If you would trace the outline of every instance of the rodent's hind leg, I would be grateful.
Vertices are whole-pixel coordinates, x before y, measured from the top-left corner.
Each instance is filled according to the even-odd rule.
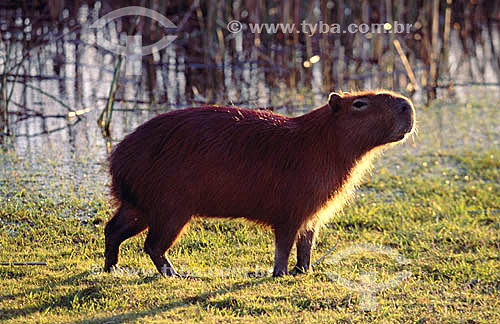
[[[174,267],[165,255],[168,250],[176,241],[185,226],[190,221],[190,216],[185,216],[177,214],[169,214],[167,219],[164,223],[158,222],[155,224],[151,224],[144,246],[144,250],[151,258],[159,272],[164,276],[174,276],[179,277],[180,275],[176,271]],[[161,219],[159,216],[155,219]]]
[[[106,224],[105,231],[105,262],[104,271],[109,272],[113,266],[115,266],[118,260],[120,244],[127,239],[143,231],[147,226],[145,222],[145,217],[137,210],[125,203],[123,203],[110,221]]]

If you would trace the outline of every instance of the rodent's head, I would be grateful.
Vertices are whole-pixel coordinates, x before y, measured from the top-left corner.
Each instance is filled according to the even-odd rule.
[[[415,110],[410,100],[404,96],[385,90],[378,91],[370,91],[350,93],[332,93],[330,94],[328,103],[335,117],[337,126],[342,128],[343,132],[348,136],[356,143],[363,143],[373,147],[395,142],[401,141],[414,131],[415,123]]]

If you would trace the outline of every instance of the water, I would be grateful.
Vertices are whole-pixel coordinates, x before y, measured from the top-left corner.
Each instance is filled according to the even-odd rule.
[[[9,69],[7,90],[13,92],[8,106],[10,135],[6,140],[21,159],[29,162],[29,168],[43,170],[50,160],[54,169],[78,181],[106,183],[106,176],[94,176],[105,173],[106,158],[110,147],[140,124],[160,113],[191,106],[210,104],[234,105],[252,108],[272,106],[275,112],[291,115],[298,115],[325,103],[329,92],[339,89],[384,87],[398,78],[396,90],[407,94],[408,80],[398,56],[382,57],[391,62],[396,70],[388,73],[387,66],[381,66],[365,61],[356,69],[356,60],[350,60],[343,73],[345,78],[341,86],[327,86],[324,73],[326,63],[323,59],[307,68],[302,65],[307,56],[307,48],[300,44],[289,44],[277,40],[271,45],[256,47],[252,34],[224,34],[224,47],[217,41],[211,44],[213,51],[210,56],[204,56],[199,39],[207,36],[195,30],[188,34],[182,34],[164,50],[149,57],[139,65],[126,61],[122,68],[111,123],[111,138],[103,136],[97,121],[107,102],[118,56],[95,45],[96,31],[87,28],[100,14],[99,2],[93,7],[81,6],[78,10],[77,21],[81,26],[70,23],[55,27],[48,24],[41,29],[44,40],[28,48],[25,42],[38,35],[31,35],[33,18],[15,19],[15,25],[1,25],[4,41],[0,47],[5,53],[13,43],[12,55],[3,59],[0,70]],[[417,105],[421,135],[394,156],[398,158],[402,154],[414,154],[441,148],[472,149],[477,146],[494,147],[498,146],[498,95],[497,86],[439,88],[438,96],[445,103],[428,110],[422,110],[426,95],[423,89],[415,92],[412,97]],[[491,64],[491,48],[488,42],[477,46],[474,56],[466,57],[461,49],[457,31],[452,30],[450,37],[450,73],[456,85],[469,82],[494,83],[498,81]],[[425,68],[424,61],[412,60],[417,79],[422,80]],[[111,23],[104,32],[114,42],[119,42],[120,37]],[[471,95],[478,104],[470,109],[460,102],[470,101]],[[498,46],[499,34],[493,31],[492,45]],[[362,49],[369,48],[370,43],[363,43]],[[340,57],[336,48],[332,56]],[[445,74],[442,83],[449,82]],[[359,37],[358,42],[367,41]]]

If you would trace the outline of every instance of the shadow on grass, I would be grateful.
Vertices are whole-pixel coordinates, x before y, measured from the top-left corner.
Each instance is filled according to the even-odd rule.
[[[0,302],[8,299],[12,299],[23,296],[29,294],[36,294],[42,291],[49,289],[55,288],[62,285],[74,284],[74,282],[87,277],[91,274],[89,271],[84,271],[84,272],[74,275],[56,283],[49,283],[44,286],[37,288],[32,289],[15,294],[10,294],[0,295]],[[0,313],[0,319],[3,319],[2,315]]]
[[[230,291],[234,292],[235,291],[244,289],[262,284],[262,283],[274,280],[271,276],[254,281],[249,281],[244,283],[238,284],[227,285],[224,287],[198,295],[194,297],[189,297],[181,299],[145,310],[134,312],[129,312],[101,317],[95,317],[93,318],[70,322],[67,324],[103,323],[117,323],[132,322],[146,316],[155,315],[172,309],[190,304],[202,303],[206,302],[211,298]],[[161,280],[160,276],[159,280]]]
[[[41,305],[38,304],[21,308],[2,308],[0,312],[0,321],[3,321],[45,310],[46,309],[54,306],[71,308],[73,299],[75,295],[88,296],[95,295],[100,292],[93,287],[89,287],[88,289],[80,290],[72,290],[66,295],[57,297]],[[84,272],[77,274],[60,281],[53,283],[49,283],[38,288],[31,289],[15,294],[6,294],[0,296],[0,301],[16,298],[30,294],[36,295],[43,291],[51,290],[64,285],[72,285],[92,274],[88,271],[84,271]]]
[[[270,277],[266,277],[255,281],[248,281],[244,283],[238,284],[227,285],[221,288],[201,294],[197,296],[185,298],[151,308],[135,312],[129,312],[101,317],[97,317],[71,322],[75,324],[94,323],[120,323],[132,321],[139,319],[143,317],[153,315],[185,305],[199,303],[205,303],[211,298],[227,292],[240,290],[258,285],[264,282],[274,280]],[[77,288],[69,290],[66,294],[52,298],[49,300],[23,307],[3,308],[0,311],[0,322],[10,320],[38,312],[44,312],[44,310],[55,308],[63,308],[72,309],[75,296],[83,298],[98,298],[103,297],[99,287],[93,286],[82,290]],[[71,276],[63,280],[47,284],[38,288],[30,289],[21,293],[0,295],[0,301],[18,298],[30,294],[36,295],[44,291],[55,289],[61,286],[72,286],[93,274],[89,270],[84,272]],[[148,277],[142,280],[143,283],[157,280],[161,280],[164,278],[155,276],[156,277]]]

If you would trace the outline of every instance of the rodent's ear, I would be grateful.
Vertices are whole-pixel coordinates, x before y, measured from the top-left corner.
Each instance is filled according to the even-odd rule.
[[[334,113],[338,112],[340,109],[340,102],[342,98],[342,97],[340,94],[333,92],[329,94],[328,104]]]

